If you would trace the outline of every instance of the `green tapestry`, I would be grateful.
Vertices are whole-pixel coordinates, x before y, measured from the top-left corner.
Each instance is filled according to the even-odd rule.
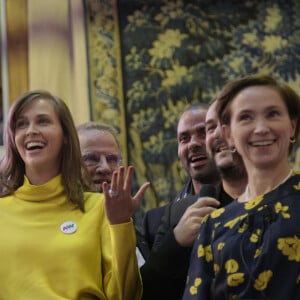
[[[269,74],[286,82],[300,93],[300,2],[296,0],[218,1],[204,0],[184,1],[85,0],[88,43],[91,104],[91,118],[112,124],[119,130],[125,158],[129,164],[134,165],[136,171],[135,190],[145,181],[151,181],[151,187],[147,193],[141,207],[141,212],[155,206],[164,204],[173,199],[186,180],[186,174],[178,161],[176,133],[178,119],[182,111],[189,105],[201,102],[208,103],[214,100],[223,85],[228,81],[249,74],[256,73]],[[300,155],[295,153],[292,158],[292,162],[298,169],[300,165]]]

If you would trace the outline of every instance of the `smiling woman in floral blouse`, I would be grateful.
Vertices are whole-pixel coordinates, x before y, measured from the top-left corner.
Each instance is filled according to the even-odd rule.
[[[300,298],[300,175],[291,169],[288,158],[293,146],[298,141],[300,110],[300,100],[298,95],[289,87],[268,76],[249,76],[226,84],[218,98],[218,115],[223,127],[223,132],[229,145],[242,156],[248,175],[248,185],[244,193],[235,201],[226,207],[215,211],[204,220],[192,252],[187,283],[183,299],[188,300],[197,299],[201,300],[248,299],[269,299],[276,300]]]

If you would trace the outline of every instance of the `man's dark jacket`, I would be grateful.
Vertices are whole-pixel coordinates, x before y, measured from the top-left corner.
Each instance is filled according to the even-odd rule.
[[[178,244],[175,238],[173,230],[188,207],[197,201],[199,195],[194,195],[171,203],[166,207],[162,221],[157,234],[149,257],[145,264],[140,269],[143,282],[143,295],[142,300],[181,300],[184,291],[192,247],[183,247]],[[233,200],[230,196],[225,193],[221,184],[216,187],[216,197],[221,203],[221,207],[229,203]]]

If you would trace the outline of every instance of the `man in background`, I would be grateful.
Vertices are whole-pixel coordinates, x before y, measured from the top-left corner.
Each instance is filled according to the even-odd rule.
[[[77,129],[80,146],[83,159],[91,177],[94,185],[93,190],[98,192],[102,192],[102,183],[106,182],[110,184],[113,172],[118,169],[122,162],[121,153],[121,148],[117,136],[117,131],[111,126],[106,124],[95,122],[89,122],[78,125]]]
[[[215,188],[214,193],[206,195],[201,193],[201,188],[205,189],[203,182],[198,195],[190,196],[179,201],[174,201],[167,206],[152,249],[149,258],[146,263],[141,269],[144,289],[142,300],[147,300],[154,299],[158,300],[168,299],[177,300],[181,299],[184,291],[190,256],[193,244],[198,234],[201,223],[203,217],[217,208],[228,204],[244,191],[247,181],[247,175],[243,166],[243,163],[239,155],[231,152],[222,136],[215,108],[215,101],[209,108],[206,114],[204,122],[205,131],[204,138],[207,151],[212,162],[214,162],[222,180],[217,184],[210,185],[210,190]]]
[[[118,169],[122,162],[120,145],[117,132],[113,127],[107,124],[96,122],[87,122],[77,126],[78,137],[79,139],[82,157],[93,182],[92,190],[98,192],[102,192],[102,184],[104,181],[110,184],[113,172]],[[136,252],[139,266],[143,265],[148,255],[149,251],[148,246],[141,233],[136,229],[137,241],[137,247]]]
[[[180,274],[184,273],[184,278],[173,278],[174,269],[181,268],[182,260],[189,256],[183,247],[177,245],[172,228],[166,222],[166,217],[171,207],[180,203],[184,203],[188,197],[194,197],[200,192],[203,185],[208,184],[216,185],[219,181],[219,175],[214,163],[209,158],[206,151],[205,136],[205,119],[207,111],[207,106],[203,104],[190,107],[183,112],[179,120],[177,128],[178,158],[189,176],[189,180],[171,203],[165,207],[164,215],[158,230],[153,247],[150,253],[149,259],[141,269],[142,278],[144,287],[143,300],[158,299],[180,299],[181,291],[184,287],[186,271],[178,270]],[[215,205],[219,203],[214,199],[210,199],[210,204]],[[184,264],[188,266],[188,261]]]
[[[221,126],[218,119],[216,110],[217,102],[218,101],[214,101],[210,106],[206,116],[206,146],[208,154],[215,162],[221,178],[221,184],[220,186],[221,190],[234,199],[237,199],[245,190],[248,180],[247,174],[244,165],[243,161],[241,157],[237,152],[232,150],[228,148],[227,144],[222,134]],[[223,194],[220,194],[221,199]]]
[[[215,183],[219,181],[219,176],[214,164],[207,157],[205,142],[205,117],[208,105],[204,104],[197,105],[188,107],[181,115],[178,122],[177,129],[178,157],[182,165],[187,173],[189,178],[187,183],[183,187],[173,201],[179,201],[182,199],[199,193],[202,184],[207,183]],[[143,233],[151,250],[155,239],[155,236],[161,223],[161,220],[167,206],[167,205],[152,209],[146,212],[143,221]]]

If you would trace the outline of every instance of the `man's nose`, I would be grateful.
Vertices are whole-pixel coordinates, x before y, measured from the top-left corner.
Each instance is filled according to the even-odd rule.
[[[103,155],[101,155],[100,159],[97,164],[96,169],[98,171],[104,172],[105,171],[111,172],[111,169],[107,161],[105,156]]]
[[[215,139],[216,137],[216,139],[221,137],[222,136],[222,132],[221,127],[219,124],[215,129],[213,133],[214,137]]]
[[[205,146],[206,140],[205,142],[205,137],[202,137],[195,135],[191,137],[189,145],[191,146],[189,147],[200,146]]]

